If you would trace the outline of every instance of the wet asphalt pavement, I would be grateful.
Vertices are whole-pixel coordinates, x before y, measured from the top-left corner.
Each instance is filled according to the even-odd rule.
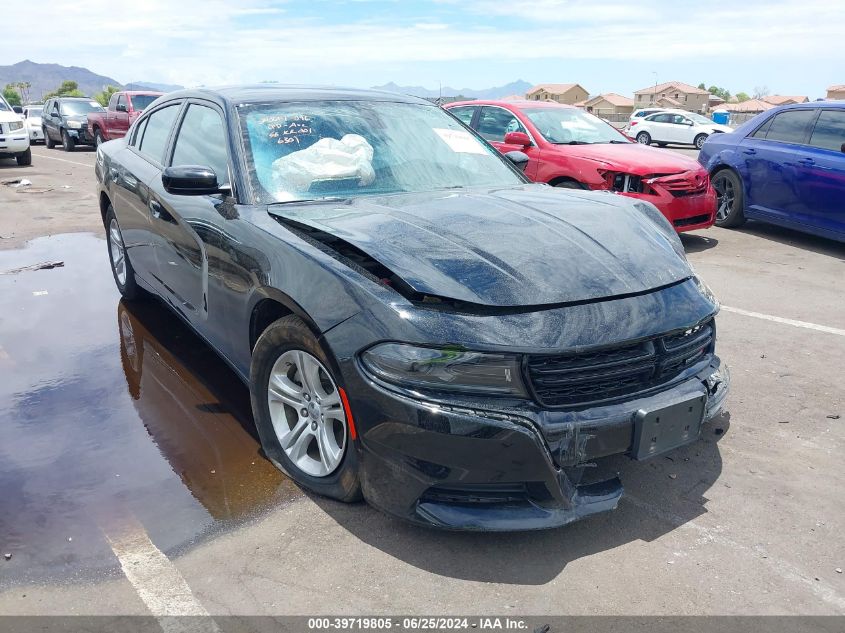
[[[249,407],[248,391],[225,364],[175,317],[153,301],[131,306],[121,302],[106,262],[106,242],[90,234],[69,234],[36,239],[22,251],[0,251],[0,273],[21,263],[62,259],[64,267],[0,275],[0,416],[0,485],[2,496],[0,531],[3,553],[14,553],[11,561],[3,562],[0,588],[15,583],[95,579],[118,569],[104,532],[130,515],[141,522],[161,550],[172,553],[302,494],[260,454]]]
[[[250,414],[247,390],[224,363],[174,316],[156,302],[124,305],[114,287],[92,189],[91,152],[66,153],[37,147],[31,170],[0,169],[2,176],[30,175],[35,185],[55,187],[50,193],[21,195],[0,189],[0,239],[0,273],[39,262],[63,260],[64,267],[0,275],[0,552],[13,555],[0,561],[0,613],[155,614],[149,594],[171,595],[174,587],[157,578],[175,574],[177,589],[212,614],[534,613],[607,614],[845,614],[845,542],[842,538],[845,434],[845,397],[840,368],[845,354],[845,245],[753,223],[740,230],[709,229],[682,238],[691,262],[724,304],[718,319],[718,352],[734,371],[726,415],[704,426],[700,440],[665,457],[639,463],[618,457],[602,466],[621,475],[626,492],[617,510],[554,531],[511,534],[455,534],[417,528],[383,515],[365,504],[346,505],[304,494],[261,456]],[[147,578],[132,573],[139,551],[153,561]],[[26,243],[19,236],[55,234]]]

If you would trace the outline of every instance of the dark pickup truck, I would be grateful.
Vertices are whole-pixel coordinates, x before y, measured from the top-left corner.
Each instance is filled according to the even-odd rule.
[[[110,99],[107,111],[89,115],[88,120],[89,131],[96,145],[106,141],[121,138],[125,135],[130,126],[145,108],[164,93],[159,92],[141,91],[121,91],[113,94]]]

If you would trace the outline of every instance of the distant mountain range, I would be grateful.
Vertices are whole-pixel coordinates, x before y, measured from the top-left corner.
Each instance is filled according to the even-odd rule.
[[[97,74],[85,68],[74,66],[64,66],[57,64],[46,64],[36,63],[29,60],[25,60],[12,65],[0,66],[0,89],[10,83],[23,81],[31,83],[30,92],[31,100],[39,100],[42,95],[53,91],[60,86],[63,81],[75,81],[84,94],[91,96],[103,90],[106,86],[110,85],[128,89],[154,90],[166,92],[182,88],[182,86],[144,82],[133,82],[125,86],[113,78]]]
[[[113,78],[95,73],[85,68],[74,66],[64,66],[57,64],[44,64],[25,60],[12,65],[0,66],[0,88],[10,83],[23,81],[31,83],[30,92],[31,99],[38,100],[43,94],[54,91],[64,81],[75,81],[83,93],[91,97],[110,85],[129,90],[153,90],[165,92],[181,89],[180,85],[138,81],[123,84]],[[392,82],[373,88],[377,89],[428,98],[461,96],[480,99],[493,99],[515,94],[523,95],[534,85],[522,80],[518,80],[502,86],[476,90],[468,88],[457,89],[447,86],[441,89],[430,89],[420,86],[402,86]]]
[[[142,82],[130,82],[124,86],[124,90],[147,90],[163,92],[170,92],[183,89],[185,87],[183,86],[175,84],[170,84],[146,82]]]
[[[478,99],[494,99],[511,95],[523,95],[534,85],[522,80],[518,80],[502,86],[476,90],[467,88],[457,89],[446,86],[441,89],[430,89],[420,86],[400,86],[393,82],[380,86],[372,87],[375,89],[427,98],[435,98],[439,96],[448,97],[461,96]]]

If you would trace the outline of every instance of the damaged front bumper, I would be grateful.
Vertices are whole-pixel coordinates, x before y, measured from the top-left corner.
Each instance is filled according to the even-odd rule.
[[[441,405],[394,392],[374,383],[358,369],[348,366],[343,369],[350,394],[355,394],[352,405],[359,427],[360,474],[365,497],[373,506],[416,523],[448,529],[505,531],[552,528],[615,508],[624,491],[619,478],[579,486],[582,468],[597,458],[624,453],[635,459],[649,458],[697,440],[703,422],[720,414],[730,387],[730,373],[717,356],[711,356],[706,366],[684,380],[657,392],[610,404],[573,411],[559,411],[530,408],[494,409],[477,402],[474,406]]]

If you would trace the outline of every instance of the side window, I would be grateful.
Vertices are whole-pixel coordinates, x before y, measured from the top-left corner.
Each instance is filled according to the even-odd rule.
[[[52,114],[58,116],[59,114],[59,105],[58,101],[54,101],[52,107]]]
[[[451,113],[464,123],[465,125],[470,126],[473,116],[477,108],[473,106],[468,106],[464,107],[460,107],[454,108],[449,109],[450,114]]]
[[[525,132],[526,131],[514,114],[504,109],[495,107],[485,107],[481,109],[481,114],[478,124],[478,131],[482,137],[489,141],[499,142],[503,142],[505,134],[516,131]]]
[[[118,102],[118,94],[113,94],[110,99],[109,101],[108,108],[110,110],[114,110],[116,109],[116,105]]]
[[[767,121],[754,132],[751,136],[755,138],[765,139],[768,132],[771,126],[774,117],[770,117]]]
[[[845,109],[841,110],[823,110],[820,115],[816,123],[810,138],[810,145],[820,148],[840,152],[845,144]]]
[[[129,144],[134,147],[138,146],[143,137],[143,134],[147,124],[148,117],[138,122],[133,133],[131,140]]]
[[[672,123],[672,115],[668,114],[659,114],[651,117],[647,120],[652,122],[659,123]]]
[[[786,111],[776,115],[773,120],[766,135],[766,140],[771,140],[783,142],[800,144],[805,142],[807,130],[809,125],[816,116],[816,110],[805,109],[807,110],[800,110]]]
[[[172,161],[172,165],[197,165],[211,167],[214,171],[220,184],[224,184],[229,182],[227,146],[225,129],[221,117],[217,111],[212,108],[192,103],[188,108],[177,135]]]
[[[148,117],[142,137],[138,146],[141,153],[160,163],[164,163],[164,154],[171,129],[175,118],[178,113],[180,104],[175,104],[155,111]]]
[[[121,105],[125,107],[126,107],[127,103],[125,95],[120,94],[118,98],[116,104],[117,106]]]

